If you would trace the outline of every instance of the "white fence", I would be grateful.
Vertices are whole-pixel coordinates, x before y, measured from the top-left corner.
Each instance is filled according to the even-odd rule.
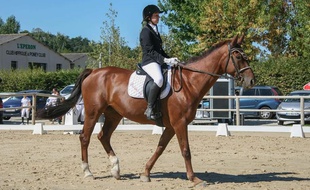
[[[256,111],[258,112],[263,110],[239,109],[239,105],[238,103],[240,98],[277,98],[281,99],[288,98],[300,98],[301,124],[290,126],[239,126],[240,122],[239,117],[236,117],[236,125],[229,125],[220,123],[217,125],[210,126],[208,125],[189,125],[188,128],[189,131],[211,131],[216,132],[216,135],[223,135],[228,136],[232,132],[278,132],[289,133],[291,137],[304,137],[306,133],[310,133],[310,127],[304,127],[304,111],[310,111],[305,109],[304,108],[304,99],[309,98],[310,97],[304,96],[297,97],[295,96],[229,96],[208,96],[205,98],[211,98],[226,99],[228,98],[236,100],[236,109],[198,109],[205,111],[229,111],[236,112],[236,115],[240,114],[240,112],[252,111]],[[32,123],[31,125],[0,125],[0,130],[29,130],[33,131],[33,134],[44,134],[50,131],[61,131],[73,133],[79,133],[83,126],[81,125],[50,125],[43,123],[36,123],[34,115],[35,115],[36,107],[35,102],[36,96],[51,96],[44,94],[32,94],[33,98],[34,105],[31,107],[33,112]],[[162,128],[152,125],[138,125],[134,124],[128,125],[122,125],[120,124],[116,130],[148,130],[153,131],[153,134],[157,134],[162,132]],[[102,123],[98,122],[96,125],[93,133],[96,134],[101,130]],[[14,95],[19,96],[22,94],[3,94],[3,92],[0,96],[5,96]],[[268,110],[273,112],[277,112],[279,110]],[[1,110],[6,110],[5,109],[0,109]]]
[[[305,133],[310,133],[310,127],[303,127],[299,124],[294,124],[292,127],[288,126],[238,126],[228,125],[225,123],[220,123],[217,125],[212,126],[202,125],[188,125],[188,131],[200,131],[215,132],[217,136],[230,136],[231,132],[255,132],[278,133],[286,133],[292,137],[305,137]],[[43,123],[38,123],[34,125],[1,125],[0,130],[27,130],[32,131],[32,134],[45,134],[49,131],[60,131],[66,133],[74,134],[78,134],[82,129],[83,125],[47,125]],[[143,130],[152,131],[152,134],[162,134],[163,128],[152,125],[139,125],[132,124],[128,125],[119,125],[116,130],[124,131],[131,130],[139,130],[139,131]],[[96,123],[93,134],[97,134],[101,131],[102,123]]]

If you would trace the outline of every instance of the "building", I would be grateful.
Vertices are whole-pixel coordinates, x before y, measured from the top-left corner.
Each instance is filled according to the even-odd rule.
[[[89,57],[87,53],[62,53],[62,55],[71,61],[75,68],[86,68],[86,67],[88,63],[92,63],[94,60]]]
[[[71,60],[64,56],[52,50],[35,39],[25,32],[21,34],[0,34],[0,70],[7,70],[26,69],[41,68],[45,71],[49,72],[64,69],[71,69],[75,67],[75,64]]]

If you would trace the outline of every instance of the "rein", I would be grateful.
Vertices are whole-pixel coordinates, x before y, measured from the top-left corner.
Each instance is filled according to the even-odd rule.
[[[232,54],[233,52],[237,52],[240,53],[244,60],[248,61],[248,59],[246,55],[241,48],[231,48],[229,43],[228,45],[228,50],[229,54],[227,59],[225,69],[225,73],[224,77],[227,79],[233,79],[235,80],[241,78],[240,75],[242,72],[248,69],[251,69],[251,67],[249,66],[239,69]],[[176,89],[173,88],[174,91],[177,92],[181,91],[183,85],[182,80],[182,69],[184,69],[199,73],[204,74],[206,74],[215,77],[219,77],[224,76],[218,74],[205,71],[193,68],[184,64],[184,62],[181,62],[177,64],[176,69],[178,69],[180,78],[180,88],[176,90]],[[236,72],[237,73],[237,77],[232,77],[227,74],[227,69],[229,62],[229,61],[231,58]],[[174,83],[172,85],[174,88]],[[175,74],[174,72],[173,74]]]

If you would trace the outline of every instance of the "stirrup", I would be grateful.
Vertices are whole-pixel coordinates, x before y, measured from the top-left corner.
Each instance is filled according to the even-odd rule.
[[[154,120],[154,121],[162,117],[162,113],[160,112],[155,113],[154,114],[153,109],[149,115],[147,115],[146,111],[145,114],[146,115],[148,120]]]

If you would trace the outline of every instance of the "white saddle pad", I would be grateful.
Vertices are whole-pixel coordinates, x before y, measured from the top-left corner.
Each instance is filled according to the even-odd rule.
[[[133,72],[130,77],[128,87],[128,95],[134,98],[144,98],[143,95],[143,87],[145,80],[146,76],[144,75],[137,75],[136,72]],[[171,88],[171,68],[169,67],[167,75],[167,84],[165,89],[161,92],[160,99],[162,99],[166,97],[169,93]]]

